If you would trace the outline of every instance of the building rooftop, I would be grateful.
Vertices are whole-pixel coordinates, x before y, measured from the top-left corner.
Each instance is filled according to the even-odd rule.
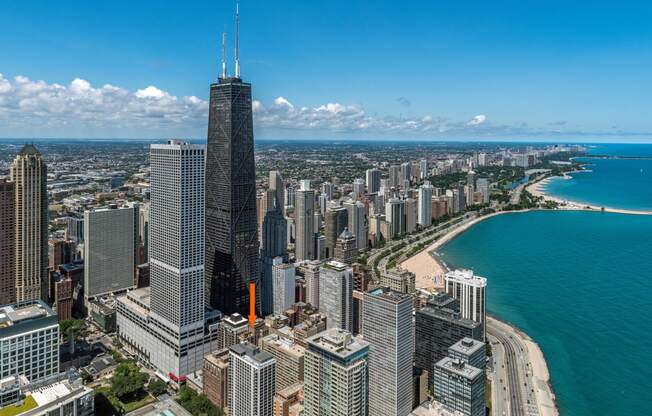
[[[360,337],[353,337],[350,332],[337,328],[331,328],[307,339],[310,350],[314,348],[328,352],[344,359],[354,355],[363,350],[368,350],[369,344]]]
[[[276,334],[272,334],[263,338],[262,341],[263,345],[270,345],[283,350],[292,355],[296,357],[304,356],[305,352],[305,348],[301,346],[296,343],[291,339],[285,338],[280,336]]]
[[[35,327],[43,327],[49,325],[56,325],[58,322],[58,316],[54,311],[43,302],[39,301],[33,301],[7,305],[0,307],[0,337],[7,336],[23,331],[27,331]]]
[[[366,295],[386,300],[392,302],[398,303],[407,300],[412,300],[412,295],[394,291],[386,287],[377,287],[367,292]]]
[[[475,273],[471,270],[463,269],[455,269],[457,270],[450,271],[445,274],[446,280],[452,280],[466,283],[481,287],[486,286],[487,280],[486,278],[479,276],[473,274]]]
[[[444,370],[450,373],[456,374],[469,380],[473,380],[480,376],[484,374],[483,370],[477,368],[465,363],[464,361],[450,357],[445,357],[435,364],[435,369],[439,368]]]
[[[344,263],[340,262],[336,260],[332,260],[325,263],[322,267],[322,268],[327,269],[338,271],[344,271],[350,266],[348,266]]]
[[[245,356],[253,362],[257,364],[262,364],[275,359],[272,355],[267,352],[263,351],[249,343],[241,343],[233,346],[230,349],[231,352],[239,356]]]
[[[248,324],[248,320],[244,317],[238,313],[234,313],[224,318],[223,321],[231,326],[245,326]]]
[[[455,351],[467,355],[471,355],[481,349],[485,348],[485,344],[483,342],[467,337],[466,337],[452,345],[449,349],[449,351]]]
[[[21,155],[41,155],[41,154],[34,144],[28,143],[22,147],[18,154]]]

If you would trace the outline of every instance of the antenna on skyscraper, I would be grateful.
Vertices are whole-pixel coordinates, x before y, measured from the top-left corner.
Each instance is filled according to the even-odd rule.
[[[222,78],[226,80],[226,28],[225,28],[222,35]]]
[[[235,46],[235,78],[239,78],[240,77],[239,54],[239,1],[236,1],[236,23]]]

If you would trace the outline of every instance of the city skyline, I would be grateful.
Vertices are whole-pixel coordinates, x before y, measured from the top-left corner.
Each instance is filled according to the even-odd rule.
[[[652,37],[642,20],[652,11],[644,2],[614,10],[606,5],[550,4],[546,9],[530,8],[512,2],[511,7],[494,8],[480,3],[435,7],[423,1],[404,9],[391,2],[382,2],[371,8],[361,4],[335,3],[323,10],[308,4],[272,5],[252,0],[241,3],[244,12],[241,60],[244,78],[255,81],[253,108],[256,136],[262,139],[333,138],[345,139],[552,140],[580,140],[650,142],[652,135],[645,109],[647,56],[644,52]],[[203,137],[209,99],[203,86],[219,76],[221,32],[226,27],[229,74],[233,74],[234,2],[195,5],[178,14],[175,7],[145,10],[118,2],[112,10],[89,10],[83,3],[72,3],[56,11],[45,9],[39,17],[30,12],[31,2],[10,5],[0,20],[0,29],[10,61],[0,62],[0,137],[87,137],[106,138]],[[420,87],[407,89],[390,80],[398,77]],[[101,18],[101,29],[91,24]],[[169,24],[152,25],[153,20]]]

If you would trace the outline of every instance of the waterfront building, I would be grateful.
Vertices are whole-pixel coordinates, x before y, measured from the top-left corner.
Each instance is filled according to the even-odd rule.
[[[424,181],[424,183],[419,189],[418,198],[419,202],[418,209],[418,222],[421,227],[427,227],[431,225],[433,216],[432,202],[433,188],[429,181]]]
[[[243,315],[249,314],[249,280],[257,282],[259,278],[259,246],[256,210],[256,174],[255,169],[251,85],[240,78],[239,66],[236,62],[236,74],[228,78],[224,70],[216,83],[210,85],[208,133],[206,156],[205,216],[206,300],[209,305],[225,314],[239,313]]]
[[[273,284],[273,314],[282,314],[295,303],[295,291],[296,273],[294,264],[283,263],[283,258],[278,257],[274,259],[272,270]]]
[[[219,317],[217,311],[205,311],[204,258],[205,238],[204,229],[204,188],[205,146],[191,144],[172,139],[166,144],[152,144],[150,152],[151,179],[150,232],[150,288],[135,289],[118,298],[117,313],[117,324],[120,337],[164,376],[181,383],[186,376],[202,368],[204,355],[217,347],[217,333],[213,324]]]
[[[353,337],[349,332],[338,329],[331,329],[313,336],[307,340],[307,349],[305,355],[304,416],[340,415],[345,416],[366,416],[370,414],[368,406],[368,397],[369,383],[368,366],[369,344],[360,337]]]
[[[47,244],[48,232],[47,166],[41,154],[33,144],[26,144],[19,152],[11,165],[10,178],[14,185],[15,235],[15,263],[16,301],[19,302],[39,299],[46,300],[48,290],[47,286],[48,250]]]
[[[483,277],[477,276],[470,270],[461,270],[457,269],[446,273],[445,278],[445,287],[448,294],[459,301],[460,307],[460,312],[463,318],[472,320],[481,324],[486,334],[486,327],[485,323],[486,317],[486,291],[487,279]]]
[[[482,203],[487,205],[490,201],[490,186],[489,179],[487,178],[478,178],[476,182],[477,190],[481,193],[482,197]]]
[[[434,384],[433,391],[435,400],[441,403],[447,410],[460,412],[465,416],[483,416],[486,414],[485,401],[485,376],[483,371],[460,360],[449,357],[445,357],[436,363],[434,367]]]
[[[405,201],[397,198],[390,198],[386,204],[385,218],[390,227],[390,231],[388,235],[384,236],[389,240],[405,233],[406,229],[405,218]]]
[[[136,287],[135,274],[137,263],[137,256],[139,207],[137,204],[120,208],[113,204],[106,208],[95,209],[84,212],[84,296],[86,305],[90,301],[109,294],[117,294]]]
[[[408,416],[412,408],[412,382],[414,341],[412,331],[412,321],[413,301],[412,296],[392,291],[386,288],[378,288],[365,293],[363,303],[362,335],[369,344],[369,377],[371,381],[369,385],[369,414],[380,416]]]
[[[356,238],[346,227],[337,240],[334,250],[334,260],[341,262],[348,265],[352,265],[357,260],[358,250]]]
[[[380,275],[380,286],[388,287],[393,291],[406,294],[410,294],[415,292],[415,281],[416,279],[415,274],[406,269],[405,269],[399,267],[384,271]]]
[[[59,370],[59,328],[57,315],[42,300],[35,300],[21,302],[0,307],[0,380],[15,376],[24,376],[31,382],[36,382],[58,374]]]
[[[371,194],[379,192],[380,188],[381,176],[381,171],[375,168],[366,170],[366,179],[367,193]]]
[[[315,195],[314,190],[310,189],[309,181],[302,181],[300,190],[296,192],[296,206],[295,210],[296,228],[295,255],[297,260],[312,260],[316,258],[314,250],[315,248],[314,212]]]
[[[319,277],[319,295],[320,311],[327,317],[327,328],[336,328],[351,331],[352,327],[353,314],[352,307],[353,283],[353,273],[351,268],[341,262],[335,261],[330,261],[321,266]]]
[[[405,233],[413,233],[416,229],[418,214],[417,201],[412,198],[407,198],[404,200],[405,218]]]
[[[228,408],[228,385],[229,363],[229,348],[223,348],[205,355],[202,371],[203,384],[202,384],[203,392],[213,404],[221,408]]]
[[[326,241],[326,258],[332,258],[334,255],[334,250],[337,239],[348,225],[348,213],[347,209],[341,206],[328,206],[324,220],[325,225],[324,234]]]
[[[342,204],[347,211],[348,223],[348,229],[355,237],[358,250],[365,250],[367,247],[367,229],[365,221],[365,205],[359,201],[349,201]]]
[[[474,367],[484,370],[486,366],[486,345],[484,342],[467,337],[466,337],[453,344],[448,350],[448,355],[453,358],[460,360]]]
[[[15,202],[15,184],[5,179],[0,179],[0,305],[10,304],[16,302],[16,275],[15,262],[16,256],[15,223],[16,219]]]
[[[275,378],[276,360],[272,355],[248,343],[242,343],[230,347],[229,388],[229,416],[273,416],[273,400],[275,385]]]
[[[297,383],[303,382],[304,378],[304,362],[305,348],[297,344],[292,340],[281,337],[277,334],[273,334],[262,338],[261,342],[263,350],[271,354],[276,360],[275,391],[280,391]]]

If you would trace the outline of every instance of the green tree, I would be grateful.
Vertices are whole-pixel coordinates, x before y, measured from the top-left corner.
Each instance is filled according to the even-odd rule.
[[[161,380],[156,378],[157,379],[153,378],[154,379],[151,379],[148,385],[147,389],[151,395],[155,397],[159,396],[163,394],[167,391],[167,384]]]
[[[132,395],[143,389],[144,386],[148,379],[148,377],[146,373],[141,372],[135,363],[129,361],[119,364],[115,371],[114,375],[111,379],[111,390],[114,395],[119,398]]]

